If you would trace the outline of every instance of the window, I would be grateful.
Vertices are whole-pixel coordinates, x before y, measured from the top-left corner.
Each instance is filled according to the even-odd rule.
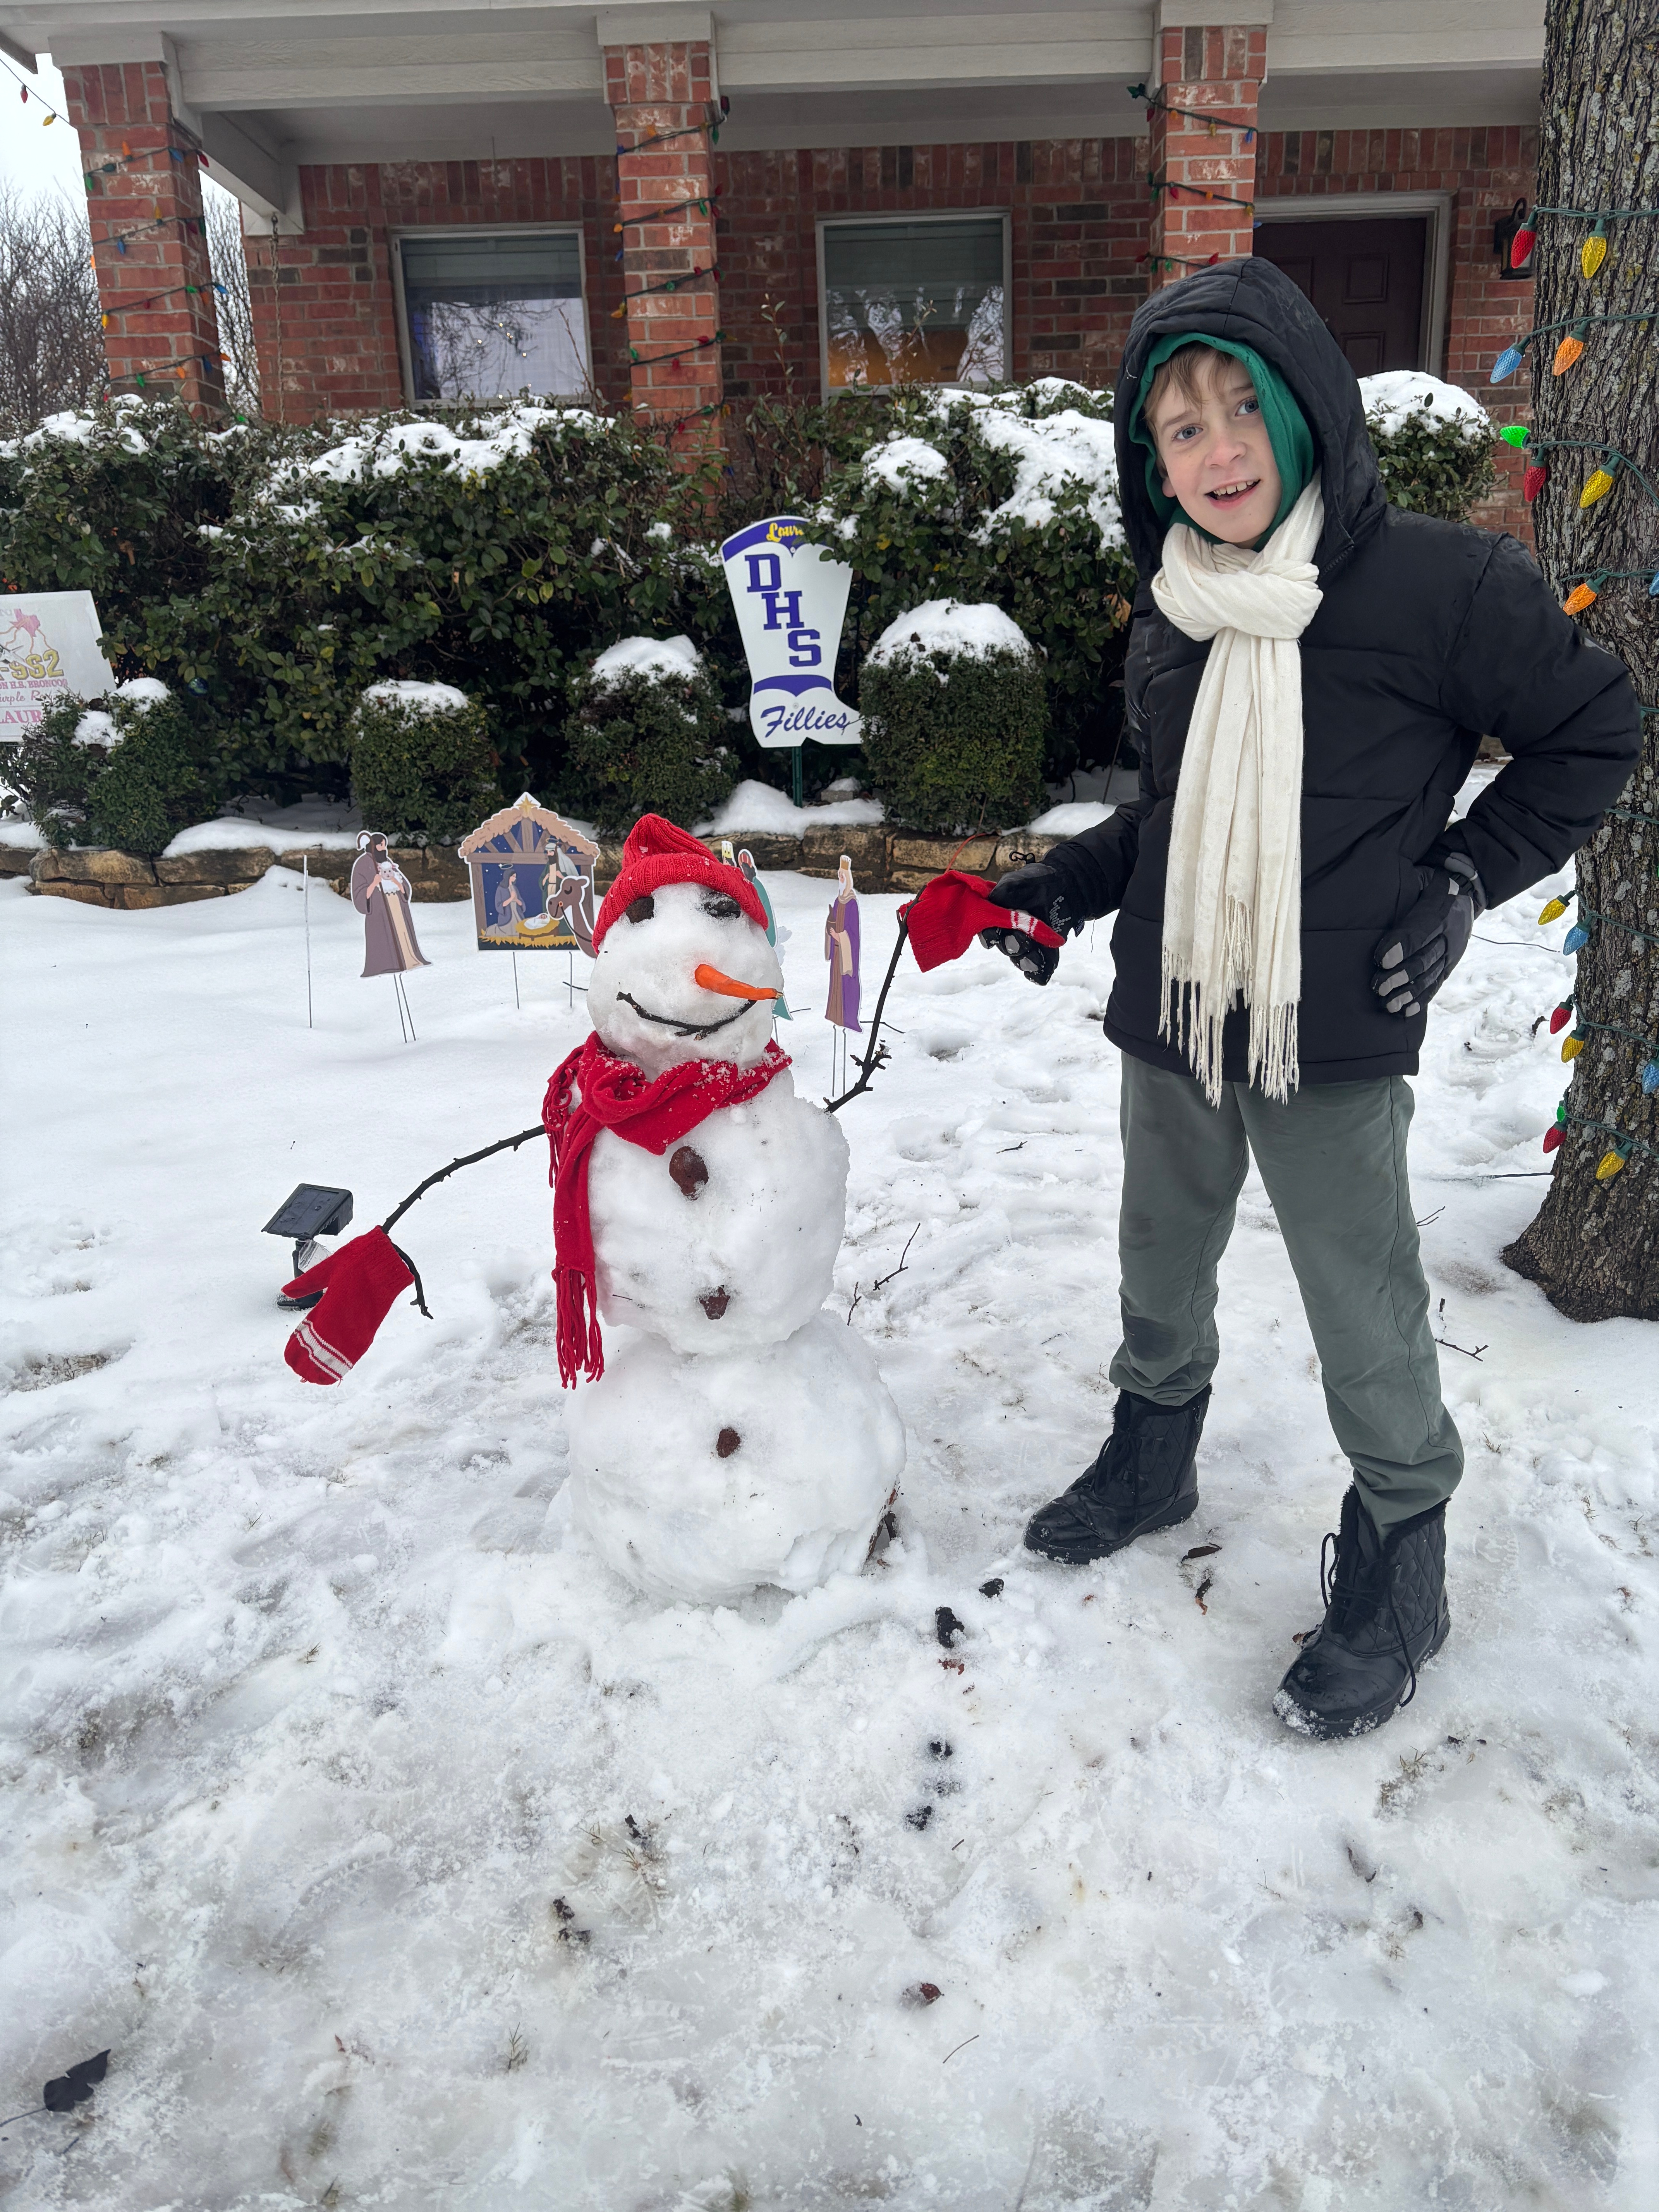
[[[587,382],[587,337],[582,295],[580,239],[575,231],[410,235],[398,241],[413,398],[417,400],[508,397],[527,389],[536,398],[578,394]]]
[[[902,381],[985,384],[1008,375],[1005,217],[990,216],[823,224],[822,229],[825,382],[830,391],[856,385],[884,386]]]

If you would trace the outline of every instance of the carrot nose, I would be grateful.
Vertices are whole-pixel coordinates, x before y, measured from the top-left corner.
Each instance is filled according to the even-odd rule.
[[[694,969],[694,980],[702,988],[725,995],[757,1001],[775,1000],[780,994],[775,989],[750,984],[733,979],[705,963],[701,963]]]

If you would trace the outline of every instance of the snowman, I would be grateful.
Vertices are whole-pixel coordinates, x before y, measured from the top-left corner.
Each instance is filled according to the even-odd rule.
[[[654,815],[635,826],[592,933],[596,957],[587,991],[594,1034],[555,1072],[543,1111],[553,1149],[558,1357],[566,1385],[586,1375],[569,1416],[571,1517],[609,1564],[638,1588],[661,1597],[726,1602],[764,1583],[799,1594],[862,1563],[904,1463],[903,1428],[872,1357],[844,1321],[823,1313],[843,1233],[848,1147],[832,1116],[799,1097],[771,1027],[784,981],[754,885],[696,839]],[[607,1360],[601,1323],[629,1331]]]

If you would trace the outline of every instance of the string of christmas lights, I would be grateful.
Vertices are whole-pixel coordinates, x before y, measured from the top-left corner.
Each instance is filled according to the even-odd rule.
[[[143,364],[141,368],[108,373],[104,382],[106,393],[118,383],[135,382],[141,390],[146,388],[147,378],[153,375],[175,374],[182,381],[199,361],[204,371],[210,375],[216,365],[230,365],[230,356],[220,354],[217,364],[208,354],[198,353],[181,357],[168,357]]]
[[[174,163],[183,164],[191,158],[191,152],[171,144],[137,155],[131,152],[129,143],[123,141],[120,158],[106,161],[82,172],[86,189],[90,195],[94,191],[98,177],[115,174],[124,168],[143,167],[152,162],[164,150]],[[206,155],[197,149],[193,156],[202,170],[206,171],[209,166]]]
[[[628,228],[661,219],[688,209],[694,209],[705,215],[709,214],[720,195],[712,191],[699,198],[665,204],[624,217],[613,224],[613,232],[619,234]]]
[[[4,67],[20,88],[21,105],[27,106],[31,97],[46,111],[42,122],[42,128],[51,127],[55,122],[64,119],[36,88],[32,96],[30,87],[10,64],[0,57],[0,67]]]
[[[210,289],[222,297],[229,297],[227,287],[216,280],[208,287],[183,283],[140,300],[125,301],[112,305],[100,312],[100,325],[108,329],[112,316],[120,316],[144,310],[163,301],[181,294],[200,295]]]
[[[1257,132],[1256,127],[1238,118],[1188,109],[1168,101],[1160,92],[1149,96],[1145,82],[1125,88],[1129,97],[1145,101],[1147,118],[1151,120],[1160,112],[1203,122],[1207,125],[1212,135],[1218,127],[1243,131],[1246,146],[1254,143]]]
[[[200,235],[206,235],[205,217],[188,215],[169,215],[159,216],[149,222],[124,232],[112,234],[102,240],[95,241],[88,257],[95,267],[98,246],[113,244],[118,256],[125,257],[127,252],[127,241],[175,222],[192,228]]]
[[[1556,1121],[1545,1135],[1542,1149],[1547,1155],[1563,1146],[1568,1129],[1572,1127],[1606,1133],[1613,1138],[1613,1143],[1604,1153],[1596,1169],[1596,1181],[1605,1182],[1621,1171],[1633,1151],[1659,1159],[1659,1149],[1627,1132],[1618,1124],[1571,1113],[1565,1097],[1558,1106]]]
[[[1603,586],[1611,580],[1649,580],[1649,597],[1659,598],[1659,563],[1632,570],[1601,569],[1574,573],[1561,580],[1574,586],[1563,604],[1563,611],[1573,617],[1582,613],[1595,602]]]
[[[725,332],[718,331],[711,336],[699,340],[690,345],[663,354],[642,360],[636,349],[630,345],[628,350],[631,365],[649,366],[681,358],[702,350],[724,340]]]
[[[1628,468],[1656,507],[1659,507],[1659,495],[1639,466],[1616,447],[1603,441],[1539,438],[1529,427],[1513,423],[1499,432],[1499,438],[1521,453],[1526,463],[1523,477],[1523,498],[1528,505],[1534,502],[1550,477],[1548,464],[1526,459],[1536,451],[1565,450],[1596,453],[1604,463],[1591,474],[1580,494],[1579,507],[1585,509],[1599,501],[1612,489],[1621,468]]]
[[[617,143],[616,150],[618,156],[642,151],[651,147],[667,143],[689,135],[699,135],[707,131],[711,145],[718,143],[720,128],[731,110],[729,96],[721,95],[716,114],[714,102],[707,104],[703,123],[653,135],[640,141],[631,147]]]
[[[701,276],[718,274],[714,264],[706,266],[699,265],[677,277],[656,284],[642,287],[623,295],[622,305],[611,311],[611,319],[619,319],[625,316],[628,304],[635,299],[665,293],[673,293],[681,286]]]
[[[1494,385],[1505,381],[1522,364],[1526,349],[1538,337],[1559,331],[1569,333],[1559,341],[1552,365],[1552,374],[1559,376],[1571,368],[1584,351],[1584,332],[1593,325],[1650,322],[1659,317],[1659,307],[1615,315],[1571,316],[1534,327],[1513,343],[1498,356],[1489,374],[1489,382]]]
[[[1535,247],[1537,222],[1541,216],[1593,221],[1595,228],[1580,246],[1580,271],[1587,280],[1593,278],[1601,266],[1608,249],[1607,226],[1611,222],[1659,215],[1659,209],[1583,209],[1535,205],[1513,235],[1510,259],[1512,268],[1522,269]]]
[[[1204,188],[1198,187],[1149,174],[1147,181],[1153,191],[1186,192],[1208,202],[1232,205],[1253,211],[1255,204],[1254,200],[1244,200]]]

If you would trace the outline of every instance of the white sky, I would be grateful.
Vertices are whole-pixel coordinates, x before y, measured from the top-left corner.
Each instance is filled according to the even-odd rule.
[[[59,186],[74,198],[84,198],[81,154],[76,134],[64,115],[62,75],[48,64],[41,64],[35,76],[25,78],[30,95],[26,106],[20,99],[18,76],[9,60],[0,70],[0,179],[30,194]],[[49,102],[63,119],[44,128],[46,111],[40,101]]]

